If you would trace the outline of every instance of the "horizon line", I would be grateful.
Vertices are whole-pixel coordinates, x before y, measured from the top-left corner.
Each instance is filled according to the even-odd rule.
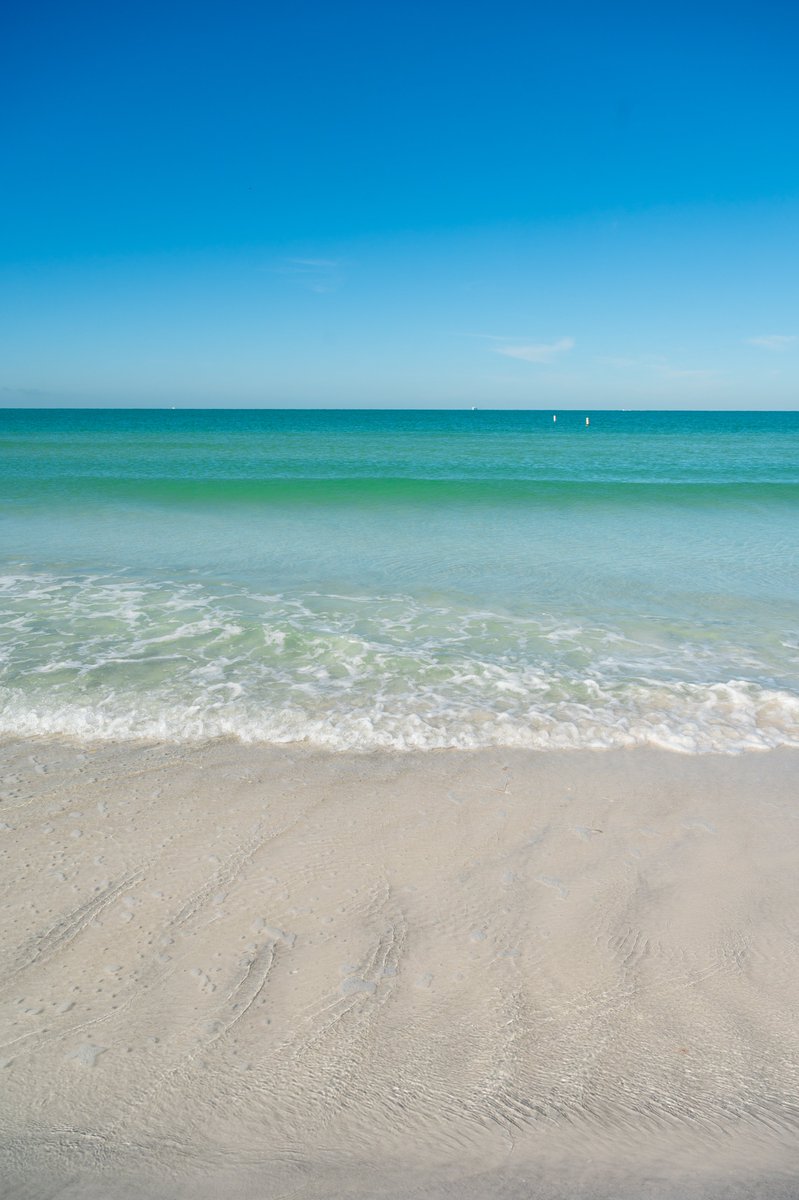
[[[799,406],[788,408],[711,408],[677,407],[662,408],[652,407],[563,407],[549,406],[500,408],[465,405],[440,407],[420,406],[388,407],[324,405],[319,406],[246,405],[242,406],[202,405],[108,405],[92,404],[70,405],[0,405],[0,412],[18,413],[87,412],[209,412],[220,413],[265,412],[315,413],[324,412],[399,413],[407,412],[422,413],[542,413],[559,414],[595,412],[600,413],[682,413],[715,414],[747,413],[778,414],[799,413]]]

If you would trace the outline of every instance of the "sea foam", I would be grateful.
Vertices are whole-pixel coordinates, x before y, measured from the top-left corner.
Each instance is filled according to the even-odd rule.
[[[0,621],[5,634],[0,669],[0,733],[7,735],[62,735],[81,740],[137,739],[191,742],[219,738],[268,743],[302,742],[335,750],[476,748],[498,746],[558,749],[652,745],[689,753],[730,752],[799,744],[799,696],[791,687],[775,685],[774,668],[754,647],[705,637],[702,629],[686,628],[679,639],[652,621],[649,639],[622,627],[543,614],[528,617],[447,603],[424,604],[410,595],[327,594],[281,595],[181,579],[137,580],[115,573],[74,576],[22,571],[0,580]],[[787,661],[796,651],[781,647]]]

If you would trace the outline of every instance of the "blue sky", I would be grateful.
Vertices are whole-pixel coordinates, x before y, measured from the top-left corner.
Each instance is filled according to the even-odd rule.
[[[797,408],[799,393],[799,95],[795,80],[798,10],[787,5],[576,5],[408,3],[183,4],[18,6],[3,18],[3,187],[0,191],[0,404]]]

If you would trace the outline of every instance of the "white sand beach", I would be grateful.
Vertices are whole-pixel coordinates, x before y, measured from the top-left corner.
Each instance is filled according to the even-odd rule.
[[[147,1200],[399,1197],[787,1197],[799,1194],[799,889],[799,752],[784,750],[738,756],[684,756],[647,750],[552,753],[497,751],[351,755],[217,743],[201,747],[103,745],[96,749],[32,739],[2,745],[0,964],[0,1175],[7,1200]]]

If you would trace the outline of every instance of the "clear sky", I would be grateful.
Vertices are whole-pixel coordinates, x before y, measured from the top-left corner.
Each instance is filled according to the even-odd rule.
[[[2,185],[0,189],[0,404],[47,405],[799,408],[799,8],[790,3],[451,3],[260,2],[53,3],[6,5],[1,31]]]

